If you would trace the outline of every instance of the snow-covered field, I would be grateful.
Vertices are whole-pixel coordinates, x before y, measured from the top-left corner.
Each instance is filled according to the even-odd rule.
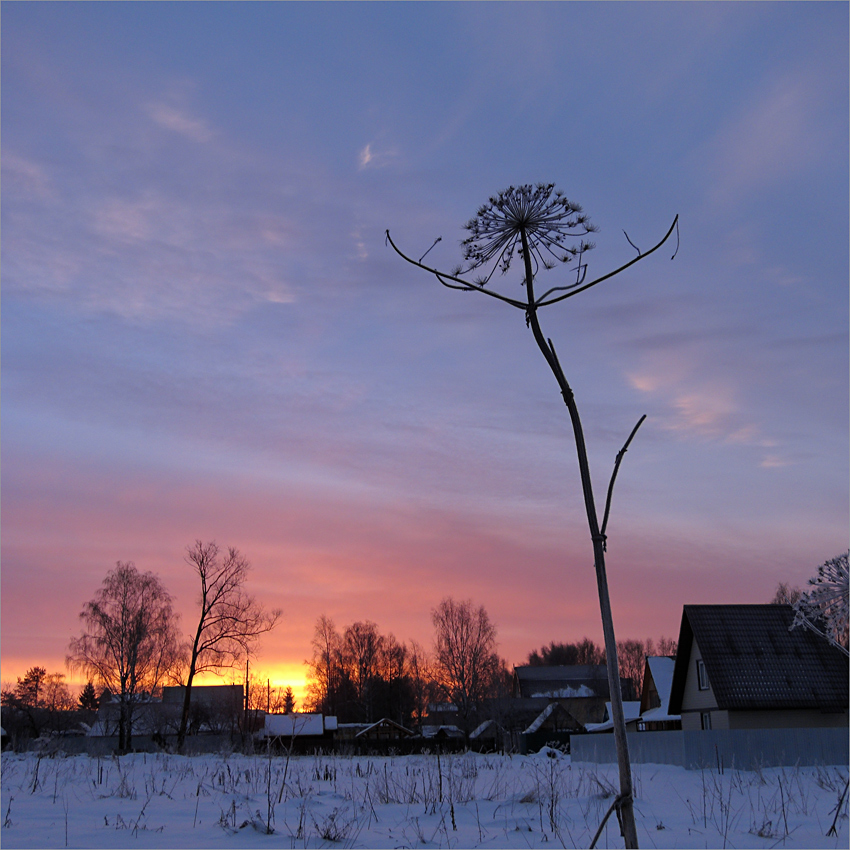
[[[554,750],[529,756],[461,754],[385,757],[331,756],[276,757],[229,755],[183,757],[164,754],[136,754],[120,758],[48,757],[2,754],[2,847],[150,848],[341,847],[392,848],[440,847],[465,848],[588,847],[615,794],[616,767],[574,763]],[[842,802],[835,834],[828,836],[849,773],[845,767],[775,768],[754,772],[705,770],[689,771],[671,766],[636,765],[634,771],[639,839],[642,848],[846,848],[848,844],[847,799]],[[598,847],[623,847],[615,816],[610,818],[598,841]]]

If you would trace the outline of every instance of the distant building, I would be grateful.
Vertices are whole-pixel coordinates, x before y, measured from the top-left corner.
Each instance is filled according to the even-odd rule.
[[[606,665],[579,665],[545,666],[528,665],[515,667],[512,690],[512,696],[520,701],[537,700],[540,712],[551,700],[557,700],[581,725],[603,722],[606,701],[611,700]],[[621,696],[624,701],[637,700],[632,681],[621,676]]]

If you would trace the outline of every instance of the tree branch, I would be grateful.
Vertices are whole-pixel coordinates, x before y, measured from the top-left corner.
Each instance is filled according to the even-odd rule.
[[[646,418],[646,414],[643,414],[632,430],[628,438],[621,449],[617,454],[614,467],[608,489],[606,503],[601,530],[601,535],[605,536],[610,511],[613,489],[614,485],[621,461],[636,433]]]

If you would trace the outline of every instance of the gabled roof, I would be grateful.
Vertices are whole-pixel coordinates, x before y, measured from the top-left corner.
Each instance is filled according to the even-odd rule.
[[[612,707],[612,703],[608,701],[605,708],[605,720],[599,723],[586,724],[586,728],[588,732],[599,732],[613,730],[614,725]],[[640,701],[622,701],[625,724],[640,719]]]
[[[669,709],[673,714],[681,711],[683,693],[694,640],[699,647],[711,687],[720,709],[817,709],[828,712],[847,710],[848,704],[848,662],[841,653],[815,634],[801,627],[790,630],[794,615],[792,605],[684,605]]]
[[[583,725],[573,717],[571,713],[559,703],[553,702],[548,705],[532,723],[524,730],[524,734],[532,734],[538,731],[544,726],[550,726],[554,725],[555,728],[563,730],[574,730],[579,731],[584,729]]]
[[[358,732],[355,737],[368,736],[373,732],[380,729],[385,729],[394,730],[405,736],[413,736],[414,732],[388,718],[382,718],[382,719],[367,726]]]
[[[646,721],[656,721],[679,720],[680,715],[669,715],[669,704],[676,657],[664,656],[647,656],[646,661],[646,670],[644,678],[643,691],[640,702],[641,707],[648,703],[649,696],[647,690],[651,681],[654,686],[661,704],[654,708],[648,708],[642,712],[642,719]]]
[[[504,728],[493,719],[488,719],[480,724],[469,736],[471,740],[476,740],[490,730],[492,730],[490,734],[504,734]]]

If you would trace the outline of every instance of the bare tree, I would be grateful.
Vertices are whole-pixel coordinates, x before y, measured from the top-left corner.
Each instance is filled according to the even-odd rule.
[[[474,608],[471,599],[458,602],[447,596],[431,613],[435,632],[433,675],[437,686],[444,696],[457,708],[465,733],[469,734],[471,720],[480,703],[491,691],[500,670],[500,660],[495,652],[496,632],[484,607]]]
[[[677,639],[673,638],[668,638],[662,635],[658,642],[656,649],[656,653],[660,656],[673,657],[677,656]]]
[[[180,750],[185,740],[190,713],[192,684],[196,675],[205,672],[217,672],[234,666],[248,654],[260,636],[274,628],[281,614],[280,610],[266,611],[245,589],[250,567],[249,560],[233,547],[222,552],[215,542],[204,543],[198,539],[193,546],[187,548],[186,562],[194,569],[200,581],[199,612],[198,623],[189,653],[189,662],[177,745]]]
[[[360,721],[372,722],[376,719],[372,715],[373,681],[377,674],[380,657],[383,651],[384,638],[379,632],[376,624],[371,621],[358,621],[345,628],[343,636],[344,655],[349,671],[349,676],[355,688],[357,713]]]
[[[773,598],[770,600],[770,604],[788,604],[795,605],[799,600],[803,592],[799,587],[791,585],[785,582],[778,582]]]
[[[313,710],[327,715],[336,716],[340,707],[339,696],[342,677],[342,640],[332,620],[325,615],[321,615],[316,622],[312,642],[313,654],[311,659],[305,662],[308,666],[308,701]]]
[[[640,699],[645,664],[646,646],[643,641],[630,639],[628,640],[618,641],[618,657],[620,661],[620,668],[621,676],[631,682],[634,693],[631,699]]]
[[[144,692],[153,693],[166,678],[173,675],[179,662],[178,619],[172,608],[172,599],[157,577],[150,572],[140,573],[132,562],[118,562],[115,569],[109,572],[92,600],[86,603],[79,616],[84,625],[84,633],[71,639],[66,661],[70,668],[80,670],[119,697],[119,751],[129,750],[132,740],[132,722],[135,705]]]
[[[619,673],[605,562],[606,530],[614,484],[621,460],[644,417],[640,419],[618,454],[610,481],[602,524],[598,521],[583,431],[573,391],[566,378],[552,343],[541,331],[538,314],[540,309],[562,301],[613,277],[654,252],[667,240],[677,226],[678,216],[662,240],[644,253],[628,240],[637,253],[629,262],[588,282],[584,255],[595,246],[583,237],[597,231],[579,205],[570,201],[551,184],[511,187],[492,197],[465,226],[470,235],[463,242],[465,263],[447,274],[422,262],[429,249],[416,261],[400,251],[386,231],[387,241],[403,259],[434,275],[440,283],[449,288],[486,294],[523,311],[527,325],[555,378],[569,412],[575,438],[586,512],[593,549],[605,644],[619,769],[620,794],[616,802],[627,847],[638,847],[633,807],[632,781],[619,681]],[[512,297],[487,287],[498,269],[504,276],[516,255],[524,266],[525,300]],[[537,297],[534,291],[535,276],[541,268],[551,269],[558,263],[575,263],[575,279],[569,283],[551,288]],[[579,241],[569,246],[566,241],[575,239]]]
[[[411,641],[409,657],[409,671],[411,683],[412,709],[412,721],[415,728],[421,730],[423,720],[426,715],[430,691],[430,684],[433,679],[430,669],[430,661],[423,647],[417,641]]]
[[[821,636],[846,656],[850,657],[848,649],[848,599],[850,599],[850,575],[848,571],[848,558],[850,552],[846,552],[836,557],[829,559],[818,567],[817,575],[808,581],[809,590],[803,593],[794,604],[795,617],[791,628],[802,626]]]

